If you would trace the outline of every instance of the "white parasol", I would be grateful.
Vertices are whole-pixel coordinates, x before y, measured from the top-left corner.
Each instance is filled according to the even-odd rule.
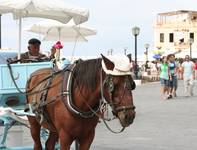
[[[21,33],[22,23],[21,18],[28,17],[37,17],[44,18],[53,19],[66,23],[73,19],[76,24],[79,24],[84,22],[88,20],[89,12],[85,9],[84,9],[68,4],[61,0],[1,0],[0,3],[0,14],[8,13],[12,13],[14,18],[15,19],[19,19],[19,47],[18,45],[19,50],[19,54],[18,55],[20,59],[21,45]]]
[[[94,35],[98,32],[94,29],[86,26],[80,25],[75,25],[73,21],[71,20],[69,23],[65,24],[58,22],[54,20],[44,20],[42,21],[37,23],[32,25],[32,26],[26,28],[25,30],[31,32],[44,35],[43,41],[52,41],[71,42],[75,42],[72,54],[73,57],[75,48],[77,42],[85,42],[89,41],[85,38],[90,35]],[[57,58],[58,61],[60,56],[60,51],[58,50],[56,52],[58,57]]]
[[[62,42],[74,42],[79,41],[86,42],[87,40],[85,37],[93,35],[94,35],[98,32],[94,29],[83,25],[75,25],[72,20],[69,23],[65,24],[58,22],[54,20],[45,20],[34,24],[31,26],[26,28],[25,30],[31,32],[39,34],[44,35],[43,41],[56,41],[58,40]]]

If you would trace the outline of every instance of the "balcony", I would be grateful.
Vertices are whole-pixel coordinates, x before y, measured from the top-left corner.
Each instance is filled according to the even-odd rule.
[[[181,42],[183,43],[178,42],[174,42],[174,45],[175,49],[188,49],[190,45],[189,44],[188,42]]]

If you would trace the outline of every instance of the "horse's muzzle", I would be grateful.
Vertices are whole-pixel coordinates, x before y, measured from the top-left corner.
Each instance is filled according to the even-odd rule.
[[[117,116],[119,119],[122,126],[123,127],[127,127],[131,124],[133,123],[135,116],[135,106],[125,107],[123,106],[116,109],[118,111]]]

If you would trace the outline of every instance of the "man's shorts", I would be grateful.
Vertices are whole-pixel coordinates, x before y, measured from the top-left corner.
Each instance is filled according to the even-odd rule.
[[[169,87],[171,88],[175,88],[176,90],[177,86],[177,76],[173,76],[172,74],[172,80],[169,80]]]

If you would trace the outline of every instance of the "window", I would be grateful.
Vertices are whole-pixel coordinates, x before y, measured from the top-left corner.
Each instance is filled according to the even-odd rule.
[[[160,42],[163,43],[164,41],[164,33],[160,33]]]
[[[171,33],[169,35],[169,41],[170,43],[174,42],[174,35],[175,34]]]
[[[193,32],[189,34],[189,38],[193,39],[194,41],[194,33]]]

